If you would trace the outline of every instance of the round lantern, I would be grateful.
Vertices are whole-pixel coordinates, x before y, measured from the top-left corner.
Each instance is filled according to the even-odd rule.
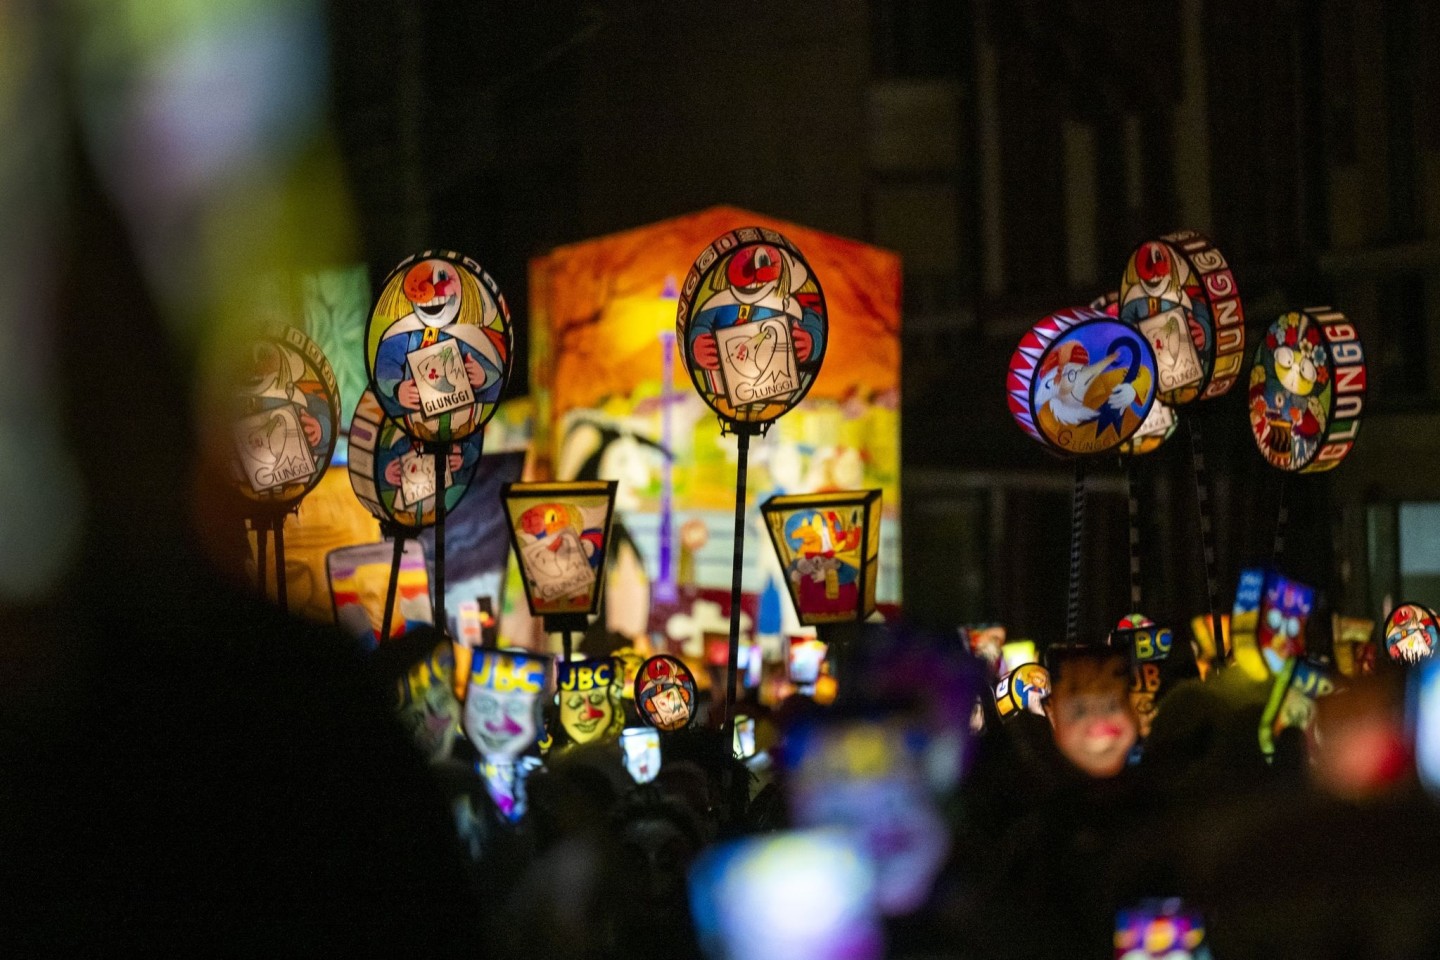
[[[1139,329],[1149,341],[1157,357],[1160,401],[1175,407],[1225,394],[1242,371],[1244,346],[1244,315],[1235,280],[1224,257],[1205,236],[1193,231],[1181,231],[1141,243],[1126,261],[1121,283],[1119,318]]]
[[[1135,435],[1149,415],[1156,396],[1156,359],[1145,338],[1127,325],[1091,308],[1074,308],[1049,315],[1024,335],[1011,359],[1007,381],[1008,407],[1023,431],[1059,455],[1085,455],[1109,452]]]
[[[335,374],[319,347],[298,329],[287,327],[270,331],[248,344],[244,366],[238,379],[233,427],[233,471],[239,491],[247,498],[277,510],[288,509],[306,495],[321,479],[332,457],[338,434],[339,394]]]
[[[1044,701],[1051,693],[1051,682],[1049,672],[1038,663],[1026,663],[1020,665],[999,681],[995,689],[997,711],[1001,719],[1007,720],[1025,711],[1044,716]]]
[[[406,434],[399,423],[385,416],[380,403],[373,391],[367,389],[360,398],[351,423],[348,469],[352,486],[358,499],[381,523],[394,523],[406,528],[419,529],[435,523],[437,479],[435,457],[425,444]],[[483,433],[477,432],[462,440],[451,443],[442,479],[446,511],[452,510],[467,492],[479,464]]]
[[[1385,642],[1387,653],[1391,659],[1414,663],[1432,656],[1440,642],[1440,618],[1435,611],[1424,605],[1413,603],[1406,603],[1395,608],[1387,619],[1385,627]]]
[[[780,233],[761,227],[745,227],[723,234],[706,247],[695,261],[680,292],[677,310],[677,343],[699,396],[729,425],[765,426],[799,403],[811,387],[823,361],[828,338],[828,320],[823,290],[801,252]]]
[[[662,731],[670,732],[682,729],[689,725],[696,713],[697,688],[694,677],[684,663],[672,656],[662,654],[646,659],[636,676],[634,689],[635,699],[641,718],[650,725]]]
[[[386,279],[367,326],[365,337],[367,368],[371,385],[386,415],[400,423],[408,434],[423,441],[446,442],[476,434],[492,416],[508,378],[513,357],[513,337],[508,307],[494,280],[475,261],[452,252],[428,251],[404,260]]]
[[[1269,328],[1256,353],[1250,376],[1249,405],[1252,434],[1264,458],[1274,467],[1288,472],[1311,473],[1334,469],[1353,448],[1364,406],[1366,386],[1366,368],[1363,351],[1354,327],[1343,314],[1328,307],[1313,307],[1283,314]]]

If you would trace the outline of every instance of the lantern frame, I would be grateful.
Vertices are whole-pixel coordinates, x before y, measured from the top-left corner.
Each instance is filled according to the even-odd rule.
[[[771,540],[786,575],[786,587],[799,621],[803,626],[816,627],[842,623],[859,623],[875,613],[878,582],[882,490],[878,489],[772,496],[759,507]],[[788,543],[787,519],[807,511],[833,514],[856,508],[860,514],[860,536],[857,547],[856,600],[853,609],[815,611],[802,602],[804,575],[797,583],[795,566],[803,559]],[[837,594],[839,589],[837,570]]]
[[[528,606],[533,616],[542,617],[548,632],[584,630],[590,616],[597,612],[603,593],[610,548],[618,481],[555,482],[509,483],[502,485],[500,497],[505,511],[507,527],[520,572]],[[603,497],[604,509],[600,542],[585,559],[598,555],[598,561],[585,568],[591,577],[587,602],[583,604],[557,604],[535,594],[535,582],[527,563],[527,556],[540,541],[520,529],[524,517],[532,510],[551,502],[563,502],[582,498],[588,501]],[[573,549],[583,549],[584,536],[588,531],[582,518],[580,529],[573,530]],[[555,531],[559,535],[572,530],[573,525]]]

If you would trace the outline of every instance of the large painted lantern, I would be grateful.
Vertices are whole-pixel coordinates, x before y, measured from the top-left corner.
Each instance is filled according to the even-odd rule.
[[[801,625],[811,626],[864,620],[875,611],[881,512],[881,490],[772,496],[760,509],[786,576],[786,582]]]
[[[685,728],[694,720],[697,709],[697,685],[689,669],[677,658],[662,654],[646,659],[635,679],[634,693],[638,711],[643,720],[660,731],[671,732]]]
[[[549,681],[551,657],[518,650],[481,648],[474,650],[463,712],[463,727],[468,738],[485,761],[494,764],[512,764],[540,740],[543,731],[542,712]]]
[[[1249,409],[1252,434],[1265,460],[1280,470],[1302,473],[1322,472],[1338,466],[1353,448],[1363,411],[1366,387],[1366,363],[1355,328],[1341,312],[1326,307],[1313,307],[1283,314],[1269,328],[1256,353],[1249,384]]]
[[[558,715],[561,728],[571,744],[583,744],[603,740],[614,740],[623,729],[624,713],[620,700],[620,665],[612,657],[557,663],[558,691]]]
[[[403,260],[386,280],[366,328],[366,359],[372,387],[386,415],[402,424],[406,433],[421,441],[440,442],[459,440],[479,431],[492,415],[508,379],[513,357],[513,337],[508,307],[494,280],[474,261],[453,252],[429,251]]]
[[[1207,238],[1194,231],[1181,231],[1140,243],[1127,260],[1121,280],[1119,318],[1135,327],[1148,340],[1157,358],[1159,399],[1174,408],[1227,393],[1241,373],[1245,340],[1243,311],[1235,280],[1226,260]]]
[[[698,393],[726,424],[764,427],[800,402],[813,384],[824,357],[829,331],[824,295],[817,278],[798,249],[780,233],[762,227],[745,227],[722,234],[703,250],[689,272],[678,298],[676,340]]]
[[[422,442],[405,433],[400,423],[385,416],[374,390],[366,390],[359,400],[351,423],[348,471],[356,498],[383,524],[394,524],[412,531],[432,525],[436,520],[437,488],[442,489],[446,512],[452,511],[468,490],[480,462],[483,433],[477,432],[459,441],[452,441],[445,462],[443,478],[437,478],[435,458]]]
[[[338,435],[339,395],[335,374],[320,348],[301,331],[292,327],[276,327],[249,343],[236,385],[233,428],[233,471],[239,492],[264,511],[283,512],[298,503],[322,478],[333,454]]]
[[[1440,616],[1429,607],[1415,603],[1405,603],[1396,607],[1387,618],[1385,626],[1385,648],[1390,659],[1412,664],[1433,656],[1440,643]]]
[[[1006,383],[1009,409],[1020,428],[1052,452],[1064,456],[1101,454],[1112,451],[1136,434],[1149,416],[1156,397],[1156,358],[1147,341],[1130,326],[1092,308],[1074,308],[1049,315],[1024,335],[1011,359]]]
[[[586,616],[596,611],[601,595],[617,484],[613,481],[589,481],[566,483],[511,483],[502,486],[502,498],[531,613],[546,619],[548,629],[583,629]]]

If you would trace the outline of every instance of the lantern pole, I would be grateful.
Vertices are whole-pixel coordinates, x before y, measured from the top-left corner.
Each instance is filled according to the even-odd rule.
[[[1130,586],[1130,604],[1132,612],[1142,610],[1142,582],[1139,546],[1141,537],[1139,495],[1134,474],[1133,457],[1122,457],[1121,462],[1125,483],[1127,498],[1128,530],[1128,551]]]
[[[1279,567],[1284,553],[1289,516],[1289,506],[1287,500],[1287,494],[1290,481],[1290,474],[1287,470],[1282,476],[1279,487],[1279,499],[1274,537],[1272,547],[1272,564]]]
[[[277,601],[282,610],[288,613],[288,589],[283,530],[285,519],[285,514],[281,513],[272,520],[274,531],[276,592]]]
[[[1216,639],[1212,668],[1217,672],[1224,667],[1224,653],[1223,626],[1220,611],[1218,581],[1210,499],[1210,487],[1204,458],[1203,437],[1199,415],[1186,418],[1186,426],[1190,436],[1192,451],[1192,465],[1196,489],[1202,552],[1206,575],[1207,597]]]
[[[749,444],[751,436],[761,432],[761,428],[749,423],[734,422],[727,425],[738,437],[738,454],[730,616],[725,696],[725,709],[722,730],[727,745],[733,733],[733,721],[734,705],[737,698],[738,655],[741,607]]]
[[[251,526],[256,535],[257,585],[262,598],[268,599],[268,562],[269,543],[268,539],[269,527],[268,522],[264,523],[252,517]]]
[[[573,642],[573,631],[566,629],[562,632],[563,652],[564,663],[570,663],[572,658]]]
[[[1072,503],[1069,581],[1066,630],[1067,643],[1073,645],[1078,642],[1080,603],[1080,584],[1086,504],[1086,491],[1085,482],[1086,470],[1084,457],[1078,457],[1075,461],[1074,481]]]
[[[446,496],[445,469],[449,444],[437,443],[432,445],[436,488],[435,523],[435,558],[434,621],[442,636],[450,636],[445,605],[445,548]]]
[[[397,599],[399,575],[403,559],[404,546],[407,536],[403,529],[397,524],[382,524],[382,534],[391,537],[394,543],[391,568],[388,582],[386,599],[382,623],[382,631],[376,642],[383,643],[389,638]]]

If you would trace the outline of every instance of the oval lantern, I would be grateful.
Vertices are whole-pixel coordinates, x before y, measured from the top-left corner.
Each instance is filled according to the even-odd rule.
[[[997,683],[995,690],[997,711],[1002,720],[1008,720],[1026,711],[1044,716],[1044,702],[1051,692],[1051,682],[1049,672],[1040,664],[1031,662],[1019,665]]]
[[[1144,337],[1127,325],[1091,308],[1074,308],[1049,315],[1024,335],[1011,359],[1007,381],[1008,402],[1013,417],[1025,432],[1058,455],[1085,455],[1109,452],[1133,436],[1147,419],[1156,396],[1156,360]]]
[[[492,416],[510,373],[513,356],[513,334],[508,307],[495,281],[474,261],[453,252],[428,251],[403,260],[387,277],[368,322],[365,335],[367,371],[371,385],[386,415],[401,424],[408,434],[422,441],[445,442],[462,439],[479,431]]]
[[[799,403],[810,389],[820,369],[828,340],[828,319],[824,295],[816,276],[797,247],[778,232],[760,227],[745,227],[721,235],[702,251],[686,277],[677,305],[677,343],[697,392],[727,425],[762,429]]]
[[[1363,352],[1354,327],[1341,312],[1327,307],[1313,307],[1285,313],[1272,323],[1256,353],[1250,374],[1249,407],[1252,434],[1263,456],[1273,467],[1290,472],[1313,473],[1334,469],[1353,449],[1365,401],[1366,367]]]
[[[661,654],[647,659],[641,666],[635,679],[634,692],[639,714],[645,722],[661,731],[670,732],[682,729],[689,725],[695,715],[697,707],[697,687],[693,676],[684,663],[672,656]]]
[[[249,499],[277,510],[290,509],[320,481],[332,457],[338,436],[339,392],[334,371],[317,344],[295,327],[274,328],[248,344],[248,353],[236,387],[232,469],[240,492]]]
[[[1157,356],[1159,374],[1159,400],[1173,407],[1224,395],[1242,372],[1245,337],[1243,309],[1234,277],[1224,257],[1207,238],[1195,231],[1180,231],[1140,243],[1127,260],[1121,281],[1119,317],[1144,333]]]
[[[1413,664],[1432,656],[1440,642],[1440,618],[1435,611],[1421,604],[1407,603],[1398,606],[1392,611],[1385,624],[1385,641],[1387,653],[1391,659]]]
[[[406,434],[399,423],[385,416],[381,404],[372,390],[365,390],[357,406],[351,423],[348,468],[352,486],[357,498],[382,524],[391,523],[414,530],[430,526],[435,522],[436,494],[435,456],[425,444]],[[459,441],[453,441],[446,459],[443,486],[447,513],[453,510],[468,490],[480,462],[483,433],[477,432]]]

